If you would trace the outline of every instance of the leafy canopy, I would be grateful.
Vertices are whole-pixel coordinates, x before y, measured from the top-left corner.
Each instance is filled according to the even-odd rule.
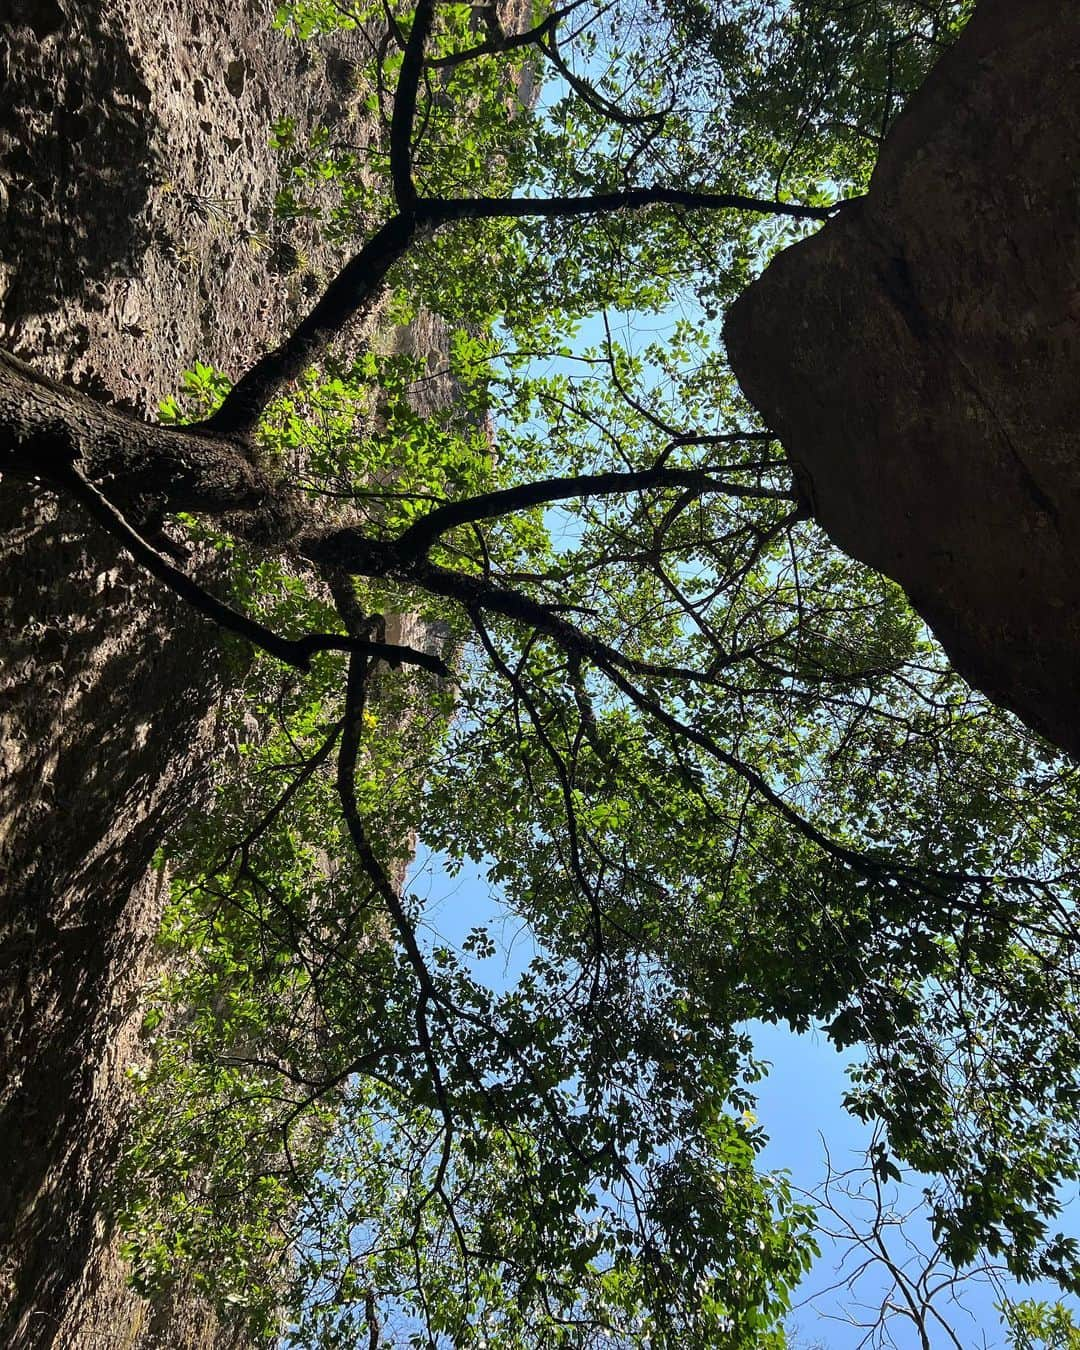
[[[145,1291],[186,1272],[263,1336],[301,1345],[779,1347],[792,1293],[815,1254],[814,1217],[782,1176],[759,1173],[750,1019],[823,1026],[839,1048],[860,1047],[848,1108],[883,1127],[877,1173],[925,1172],[936,1237],[958,1267],[988,1256],[1077,1293],[1077,1244],[1053,1231],[1060,1187],[1078,1176],[1074,888],[1076,771],[960,682],[894,586],[835,552],[811,521],[778,445],[741,399],[716,340],[715,317],[767,258],[863,186],[890,121],[967,16],[966,4],[901,0],[479,6],[432,0],[386,6],[297,0],[276,21],[305,40],[345,27],[371,52],[357,74],[363,135],[278,123],[273,134],[290,170],[278,217],[309,221],[356,256],[285,347],[234,384],[200,366],[168,416],[251,435],[305,522],[284,553],[205,519],[185,524],[224,552],[247,636],[321,634],[292,671],[262,654],[246,669],[239,752],[210,809],[167,850],[174,891],[161,941],[167,953],[122,1187],[127,1254]],[[499,921],[480,922],[459,945],[437,934],[408,875],[417,838],[456,871],[478,867],[527,952],[515,982],[497,978]],[[1066,1336],[1065,1313],[1027,1304],[1012,1314],[1016,1337]],[[358,309],[369,317],[362,343],[329,342]]]

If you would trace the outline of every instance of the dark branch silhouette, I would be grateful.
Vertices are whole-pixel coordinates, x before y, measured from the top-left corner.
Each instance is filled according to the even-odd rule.
[[[743,485],[715,478],[705,469],[681,469],[660,467],[636,471],[612,472],[543,479],[449,503],[431,511],[412,524],[395,542],[402,555],[425,555],[442,534],[460,525],[497,518],[538,505],[588,497],[624,496],[652,488],[681,487],[695,490],[695,495],[719,494],[739,498],[796,501],[796,493],[787,490]]]
[[[303,671],[310,669],[311,659],[319,651],[360,652],[393,665],[412,664],[445,678],[450,677],[450,670],[440,658],[403,646],[340,634],[309,634],[297,639],[285,638],[214,596],[152,546],[126,519],[123,515],[76,466],[69,469],[69,490],[99,525],[120,542],[144,569],[218,626],[243,638],[289,665]]]

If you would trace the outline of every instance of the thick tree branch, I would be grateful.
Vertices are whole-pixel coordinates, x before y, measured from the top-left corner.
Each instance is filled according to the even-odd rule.
[[[450,671],[439,658],[410,648],[337,634],[310,634],[298,639],[285,638],[212,595],[150,545],[91,481],[73,464],[68,471],[68,491],[106,532],[119,541],[142,567],[198,611],[221,627],[242,637],[289,665],[304,671],[310,668],[311,658],[316,652],[330,650],[357,652],[397,665],[404,663],[416,665],[443,677],[449,677]]]
[[[553,13],[531,29],[515,34],[507,34],[499,29],[487,40],[463,51],[426,59],[428,67],[444,69],[451,68],[485,56],[499,54],[525,46],[534,45],[547,35],[552,32],[562,17],[577,6],[572,5],[559,12]]]
[[[578,196],[559,196],[544,198],[505,197],[482,197],[463,199],[419,199],[415,205],[418,216],[436,225],[454,221],[499,218],[564,218],[607,214],[621,210],[639,210],[660,204],[688,210],[737,210],[758,214],[824,221],[834,214],[838,207],[818,207],[745,195],[660,187],[632,187],[616,191]]]
[[[395,192],[404,193],[407,207],[391,218],[341,270],[310,313],[277,348],[260,359],[237,382],[213,417],[187,430],[240,439],[250,436],[267,404],[318,359],[347,322],[370,307],[381,293],[389,269],[402,257],[419,234],[455,222],[499,218],[570,218],[665,205],[686,210],[733,210],[819,221],[827,220],[835,210],[740,195],[665,188],[632,188],[601,194],[544,198],[479,198],[461,199],[415,198],[410,175],[408,189],[397,181],[405,171],[399,168],[395,175]]]
[[[918,867],[893,858],[876,857],[838,842],[808,820],[777,792],[762,774],[718,743],[710,734],[668,712],[658,700],[635,686],[626,675],[714,684],[716,673],[656,664],[629,657],[575,626],[548,607],[522,594],[499,586],[484,578],[458,573],[421,558],[403,559],[397,551],[397,544],[372,542],[353,530],[343,530],[301,542],[301,548],[312,560],[422,588],[431,594],[454,600],[472,615],[493,612],[552,638],[570,658],[587,658],[646,716],[681,741],[699,748],[732,771],[798,832],[834,860],[868,877],[889,878],[918,887],[962,909],[966,904],[955,892],[957,887],[988,884],[992,879],[980,874]],[[1026,884],[1033,880],[1022,875],[1000,879]]]
[[[608,663],[641,677],[696,682],[713,682],[714,674],[685,667],[654,664],[630,657],[564,619],[552,605],[543,604],[522,593],[500,586],[484,577],[467,574],[435,564],[422,557],[402,557],[396,541],[384,542],[371,539],[355,529],[345,528],[299,541],[300,552],[318,566],[342,569],[353,574],[395,581],[453,601],[468,611],[492,613],[519,622],[556,640],[566,652],[576,652],[595,661]]]
[[[265,516],[261,527],[268,531],[287,529],[288,506],[275,483],[249,460],[242,447],[225,439],[204,437],[190,428],[169,428],[150,424],[41,374],[7,352],[0,350],[0,472],[62,492],[70,489],[73,463],[91,481],[108,484],[110,500],[140,516],[161,504],[171,512],[206,512],[219,516],[232,512]]]
[[[250,436],[268,402],[304,373],[352,318],[368,309],[380,295],[388,271],[404,254],[418,230],[414,217],[398,213],[341,269],[310,313],[279,346],[261,358],[236,383],[212,418],[190,429],[220,436],[241,438]]]
[[[794,492],[764,487],[750,487],[714,478],[707,470],[670,468],[661,466],[637,471],[619,471],[544,479],[452,502],[434,509],[410,525],[396,541],[396,547],[403,557],[425,555],[441,535],[462,524],[497,518],[538,505],[577,498],[626,495],[657,487],[683,487],[695,490],[699,495],[720,494],[741,498],[796,501]]]
[[[424,66],[424,53],[434,17],[435,0],[418,0],[408,38],[405,45],[394,101],[390,130],[390,164],[394,195],[399,211],[408,214],[418,199],[412,176],[412,138],[416,112],[418,89]]]

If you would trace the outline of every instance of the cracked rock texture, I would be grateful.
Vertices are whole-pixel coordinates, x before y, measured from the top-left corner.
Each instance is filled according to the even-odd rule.
[[[245,1339],[183,1285],[149,1304],[128,1289],[105,1199],[128,1103],[127,1067],[140,1056],[141,999],[159,961],[153,947],[166,887],[149,865],[157,845],[204,796],[229,741],[230,693],[241,673],[207,625],[148,578],[75,507],[30,484],[0,481],[0,1159],[0,1344],[15,1350],[231,1350]],[[271,212],[282,169],[269,143],[270,122],[287,109],[303,130],[317,120],[359,127],[359,103],[348,44],[299,45],[269,28],[272,8],[260,0],[8,0],[0,5],[0,342],[43,371],[140,412],[152,412],[197,357],[234,373],[262,351],[310,304],[306,275],[274,266],[286,244],[322,272],[339,262],[300,222],[278,222]],[[203,581],[216,577],[211,558],[194,559]]]
[[[301,144],[310,126],[321,123],[362,142],[367,134],[354,72],[365,45],[356,33],[304,45],[270,28],[275,5],[255,0],[208,6],[203,0],[6,0],[0,7],[0,343],[43,371],[150,414],[197,358],[236,375],[310,306],[311,295],[341,261],[304,220],[277,220],[272,211],[275,193],[290,180],[271,141],[271,124],[286,113],[295,119]]]
[[[1080,755],[1080,6],[1053,0],[984,0],[957,43],[947,52],[888,136],[868,194],[809,239],[781,253],[732,308],[725,329],[731,363],[745,391],[783,442],[818,520],[841,548],[901,583],[965,678],[1062,748]]]

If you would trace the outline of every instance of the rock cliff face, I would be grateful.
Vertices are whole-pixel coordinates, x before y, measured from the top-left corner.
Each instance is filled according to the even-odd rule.
[[[108,1238],[101,1200],[125,1107],[125,1069],[137,1055],[141,988],[152,972],[152,939],[160,920],[163,886],[148,866],[160,839],[207,787],[209,767],[221,744],[220,713],[232,675],[209,630],[141,578],[110,542],[43,493],[16,492],[6,483],[0,493],[0,1138],[0,1343],[15,1347],[181,1345],[182,1339],[142,1337],[139,1329],[153,1318],[128,1289]],[[190,1301],[172,1311],[187,1332],[210,1327],[207,1311]]]
[[[241,1339],[188,1289],[148,1306],[127,1289],[103,1202],[127,1102],[125,1070],[138,1053],[142,990],[154,971],[153,939],[162,915],[163,879],[149,868],[155,849],[206,791],[225,744],[228,694],[240,674],[209,627],[147,578],[80,512],[41,490],[0,481],[0,1159],[0,1344],[23,1350],[129,1350],[235,1346]],[[302,127],[317,116],[346,121],[358,102],[346,49],[299,45],[272,31],[263,0],[242,0],[217,8],[191,0],[16,0],[0,15],[0,341],[40,369],[145,413],[179,386],[181,373],[199,357],[234,373],[277,336],[306,298],[299,272],[274,267],[273,247],[284,239],[309,252],[312,267],[334,262],[271,218],[279,167],[267,141],[271,118],[290,111]]]
[[[303,220],[276,220],[271,208],[282,182],[280,157],[269,141],[274,119],[292,116],[301,137],[317,122],[359,136],[363,113],[354,70],[365,49],[357,34],[303,45],[270,28],[274,5],[256,0],[209,6],[201,0],[7,0],[0,8],[0,343],[38,369],[144,412],[156,413],[158,399],[176,391],[179,374],[197,358],[235,375],[280,336],[338,261]]]
[[[732,365],[747,394],[782,440],[820,523],[841,548],[900,582],[966,679],[1064,749],[1080,755],[1080,6],[1055,0],[983,0],[965,32],[940,62],[888,136],[867,197],[848,207],[814,237],[780,254],[728,314],[726,337]]]

